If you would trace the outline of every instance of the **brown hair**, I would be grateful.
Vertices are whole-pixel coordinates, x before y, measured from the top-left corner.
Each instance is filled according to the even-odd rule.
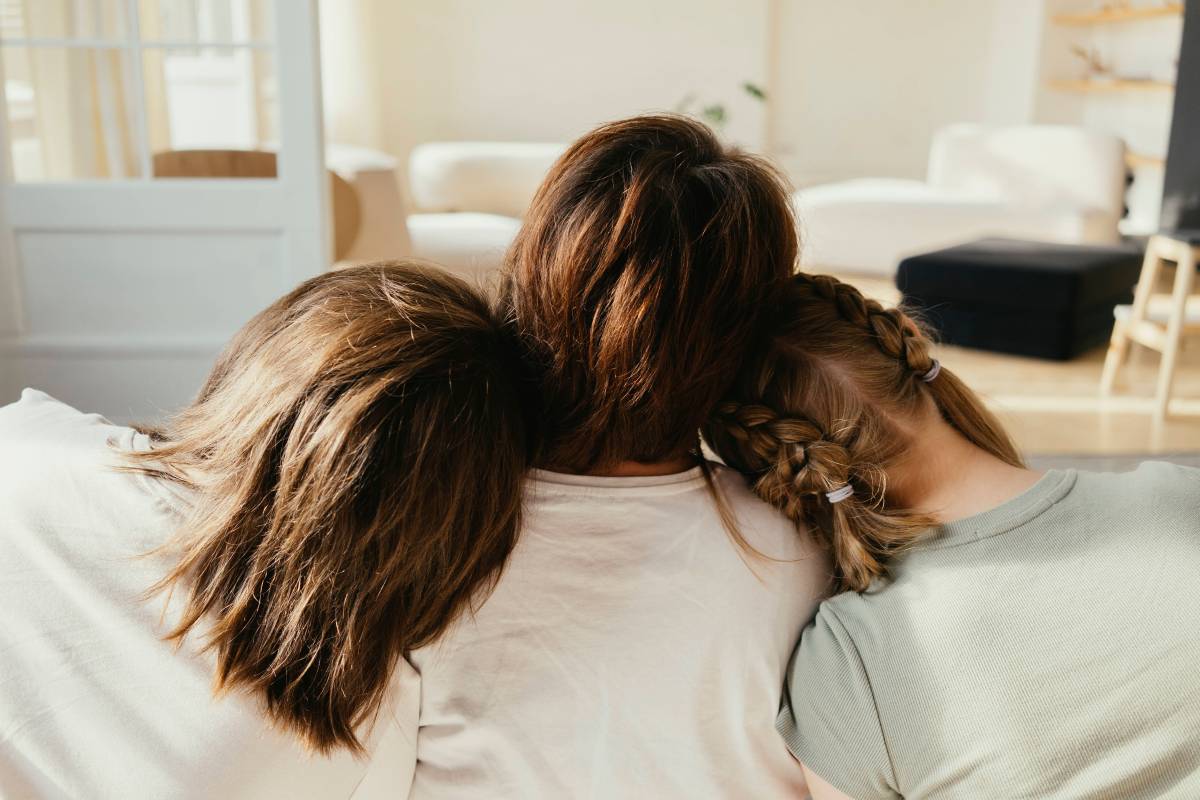
[[[179,560],[154,590],[177,588],[187,596],[181,617],[168,636],[179,643],[189,632],[205,630],[207,648],[215,652],[217,689],[245,689],[262,698],[270,718],[320,752],[343,746],[361,752],[356,728],[374,718],[397,660],[434,639],[495,583],[517,537],[522,477],[528,461],[525,408],[520,397],[515,349],[480,294],[447,273],[395,262],[340,269],[309,280],[249,321],[222,355],[197,400],[157,432],[153,451],[128,455],[134,468],[188,486],[195,495],[178,541]]]
[[[654,114],[606,124],[581,138],[559,159],[540,188],[507,259],[502,295],[534,372],[543,406],[540,421],[545,440],[539,461],[549,467],[580,472],[626,460],[652,462],[680,456],[697,445],[697,430],[731,383],[742,360],[763,330],[762,321],[795,266],[798,239],[785,182],[767,162],[722,145],[707,126],[683,117]]]
[[[705,439],[724,461],[750,477],[757,494],[824,539],[834,558],[838,588],[860,591],[885,572],[888,559],[915,541],[934,522],[929,517],[887,504],[885,470],[906,451],[913,423],[935,410],[974,445],[1012,465],[1022,464],[1017,450],[994,416],[954,374],[942,367],[931,381],[922,380],[935,367],[929,338],[915,321],[898,309],[886,309],[851,286],[826,275],[797,275],[787,291],[779,327],[770,345],[741,375],[736,387],[704,427]],[[854,495],[832,504],[825,494],[849,483]]]

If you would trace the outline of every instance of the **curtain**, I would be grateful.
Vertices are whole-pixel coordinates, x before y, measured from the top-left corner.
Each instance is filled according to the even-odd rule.
[[[124,178],[136,176],[140,169],[132,111],[132,72],[128,52],[118,48],[71,48],[47,44],[15,49],[5,59],[21,68],[33,94],[32,147],[26,146],[23,152],[36,153],[40,162],[18,165],[18,179],[39,179]],[[24,36],[40,38],[93,38],[111,40],[126,33],[122,3],[97,0],[6,0],[9,20],[19,16]]]

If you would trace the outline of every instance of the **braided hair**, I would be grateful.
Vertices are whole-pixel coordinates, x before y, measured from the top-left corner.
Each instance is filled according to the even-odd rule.
[[[704,427],[704,438],[725,463],[747,475],[755,492],[799,524],[807,525],[832,553],[838,589],[861,591],[886,573],[888,560],[909,546],[935,523],[928,515],[887,503],[887,469],[903,456],[922,414],[938,413],[970,442],[1010,464],[1020,465],[1020,458],[1010,439],[974,393],[933,358],[931,340],[914,320],[899,309],[885,307],[831,276],[796,275],[787,291],[777,331],[763,354],[746,368]]]

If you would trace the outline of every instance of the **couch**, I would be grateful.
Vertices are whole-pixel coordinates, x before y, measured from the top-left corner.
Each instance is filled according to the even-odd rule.
[[[803,240],[802,262],[806,269],[871,273],[892,276],[903,257],[984,237],[996,236],[1064,244],[1112,244],[1119,240],[1117,225],[1124,212],[1125,167],[1123,142],[1116,136],[1069,126],[1031,125],[1004,127],[958,124],[938,130],[931,145],[926,180],[867,178],[810,187],[797,192],[794,198]]]
[[[415,212],[408,215],[407,226],[414,256],[436,262],[458,273],[483,278],[500,265],[536,190],[550,167],[565,149],[565,145],[548,143],[485,142],[438,142],[419,145],[412,151],[409,163],[409,189]]]

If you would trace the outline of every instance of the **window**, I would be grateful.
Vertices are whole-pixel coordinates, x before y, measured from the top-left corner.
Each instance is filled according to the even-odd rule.
[[[0,0],[0,66],[3,70],[5,117],[13,176],[16,181],[153,178],[156,156],[179,150],[274,150],[279,134],[271,0]]]

